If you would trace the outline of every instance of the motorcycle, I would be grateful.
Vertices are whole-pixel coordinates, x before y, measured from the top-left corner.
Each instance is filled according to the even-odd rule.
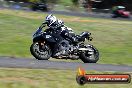
[[[58,38],[52,35],[55,33],[50,30],[46,29],[43,32],[42,29],[46,26],[43,22],[42,24],[36,31],[33,35],[33,42],[31,46],[30,47],[30,51],[31,53],[36,59],[41,60],[48,60],[50,57],[58,59],[67,59],[76,60],[80,59],[85,63],[96,63],[99,59],[99,52],[93,45],[89,44],[84,44],[85,40],[92,41],[92,37],[90,37],[91,33],[83,32],[79,35],[76,36],[81,38],[80,39],[79,42],[73,43],[70,39],[62,37],[62,39],[59,43],[58,40],[57,42]],[[68,54],[62,54],[58,56],[54,56],[54,54],[58,52],[58,51],[62,53],[64,53],[68,52]]]

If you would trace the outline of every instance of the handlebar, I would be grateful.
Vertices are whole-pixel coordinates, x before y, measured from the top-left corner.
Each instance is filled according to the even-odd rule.
[[[43,22],[39,28],[41,28],[41,29],[46,26],[46,21],[44,24]]]
[[[47,24],[47,22],[43,22],[42,24]]]

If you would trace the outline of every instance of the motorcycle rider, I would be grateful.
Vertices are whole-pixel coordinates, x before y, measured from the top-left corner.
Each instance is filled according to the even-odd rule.
[[[79,41],[79,36],[75,35],[75,34],[72,29],[64,25],[64,22],[62,20],[58,19],[54,16],[51,14],[50,14],[45,18],[45,22],[49,28],[47,29],[49,30],[53,30],[55,32],[55,36],[59,37],[59,38],[61,42],[62,36],[66,38],[68,38],[73,42],[75,43]],[[61,53],[57,54],[53,55],[55,56],[59,56]],[[64,53],[67,54],[69,53]]]
[[[50,30],[56,31],[56,32],[62,36],[66,37],[72,40],[72,42],[77,42],[77,38],[72,29],[67,27],[68,26],[65,26],[63,21],[59,19],[58,19],[54,16],[51,14],[47,16],[45,20],[46,23]]]

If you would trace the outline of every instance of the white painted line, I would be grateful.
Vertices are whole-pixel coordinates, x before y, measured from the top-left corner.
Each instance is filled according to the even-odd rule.
[[[21,3],[25,3],[23,2],[18,2]]]
[[[11,2],[15,2],[13,1],[8,1]]]
[[[93,1],[96,2],[103,2],[101,1]]]
[[[96,8],[91,8],[94,9],[98,9]]]
[[[106,10],[111,10],[109,9],[103,9]]]

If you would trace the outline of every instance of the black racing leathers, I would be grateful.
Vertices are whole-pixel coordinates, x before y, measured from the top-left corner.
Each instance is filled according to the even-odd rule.
[[[52,30],[52,31],[55,36],[58,36],[56,37],[60,39],[61,42],[62,36],[64,38],[68,38],[69,39],[73,42],[77,42],[77,36],[73,33],[75,32],[71,32],[71,30],[68,30],[67,27],[63,26],[61,27],[60,27],[56,29],[49,28],[48,30]]]

